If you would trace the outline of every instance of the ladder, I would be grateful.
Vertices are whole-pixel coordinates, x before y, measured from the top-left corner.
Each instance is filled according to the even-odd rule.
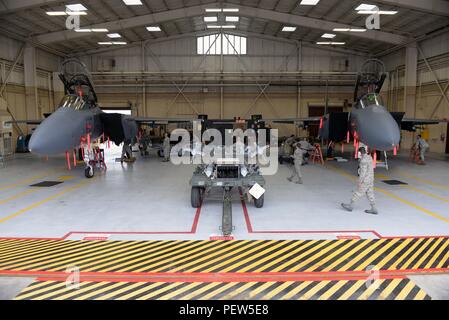
[[[311,154],[311,159],[312,163],[319,163],[323,165],[324,165],[324,161],[322,152],[321,148],[319,144],[314,144],[314,148]]]

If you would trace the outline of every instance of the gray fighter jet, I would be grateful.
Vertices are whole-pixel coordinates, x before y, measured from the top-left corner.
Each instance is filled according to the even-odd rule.
[[[417,125],[437,124],[441,122],[447,122],[447,120],[419,119],[408,119],[404,118],[405,112],[389,112],[385,106],[379,93],[386,77],[385,69],[383,63],[376,59],[369,59],[364,64],[357,78],[354,95],[354,102],[351,112],[337,112],[327,113],[321,117],[315,117],[295,119],[283,119],[273,120],[273,122],[284,123],[294,123],[300,126],[306,127],[312,123],[320,123],[319,138],[325,141],[340,142],[345,141],[349,142],[351,135],[356,142],[360,142],[367,146],[373,150],[382,151],[392,151],[397,147],[401,140],[400,130],[415,131]],[[364,92],[359,96],[359,91]]]
[[[152,118],[137,118],[116,113],[105,113],[100,109],[92,81],[85,65],[77,59],[70,59],[63,62],[59,77],[65,87],[65,95],[58,106],[57,110],[42,121],[17,121],[18,123],[39,124],[32,135],[29,144],[29,150],[34,154],[47,156],[67,153],[67,158],[76,150],[83,148],[84,160],[86,164],[85,173],[86,177],[90,178],[94,176],[94,154],[90,142],[99,139],[109,139],[118,145],[123,142],[131,145],[135,143],[138,132],[138,124],[143,123],[154,123],[162,121],[168,121],[168,119]],[[185,120],[173,121],[174,122],[181,122]]]

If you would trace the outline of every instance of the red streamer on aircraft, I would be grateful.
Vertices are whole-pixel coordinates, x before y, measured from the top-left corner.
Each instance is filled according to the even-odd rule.
[[[320,118],[320,129],[324,128],[323,127],[323,118]]]
[[[393,152],[394,150],[394,156],[398,155],[397,154],[397,148],[395,145]]]
[[[343,155],[344,151],[344,143],[342,143],[341,146],[341,152]]]
[[[76,155],[76,149],[74,149],[73,154],[73,164],[75,168],[77,166]]]
[[[375,149],[374,148],[373,161],[373,168],[376,168],[377,162],[377,153]]]
[[[87,134],[88,147],[89,151],[91,148],[91,144],[90,133]]]
[[[110,147],[110,138],[108,136],[108,150]]]
[[[347,134],[346,142],[349,143],[350,141],[350,132],[348,129]]]
[[[66,151],[66,155],[67,165],[68,170],[71,170],[70,157],[69,153],[70,152]]]

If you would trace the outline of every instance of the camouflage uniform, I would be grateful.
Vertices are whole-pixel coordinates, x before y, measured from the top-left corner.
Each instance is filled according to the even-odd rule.
[[[302,163],[303,165],[305,151],[297,146],[293,155],[294,163],[292,167],[292,176],[287,179],[292,182],[295,177],[299,178],[297,179],[299,180],[295,183],[299,183],[302,184],[302,176],[301,169]]]
[[[366,195],[372,207],[375,207],[375,200],[373,188],[374,188],[374,179],[373,158],[368,154],[364,154],[360,160],[359,167],[360,167],[358,183],[358,187],[354,192],[351,200],[351,204],[355,202],[359,199],[364,195]]]
[[[164,161],[167,162],[169,161],[170,157],[170,139],[168,136],[164,138],[163,145]]]
[[[420,153],[420,159],[421,161],[425,161],[425,153],[429,147],[428,143],[422,138],[418,138],[417,142],[416,143],[416,147],[419,149]]]

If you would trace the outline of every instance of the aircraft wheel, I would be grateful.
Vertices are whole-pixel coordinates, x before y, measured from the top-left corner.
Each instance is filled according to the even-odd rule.
[[[85,170],[85,174],[86,178],[88,178],[89,179],[94,177],[94,171],[93,167],[86,167]]]
[[[262,208],[264,204],[264,195],[263,195],[258,199],[254,199],[254,203],[256,208]]]
[[[191,204],[193,208],[198,208],[201,206],[202,198],[202,189],[199,187],[192,187],[191,192]]]

